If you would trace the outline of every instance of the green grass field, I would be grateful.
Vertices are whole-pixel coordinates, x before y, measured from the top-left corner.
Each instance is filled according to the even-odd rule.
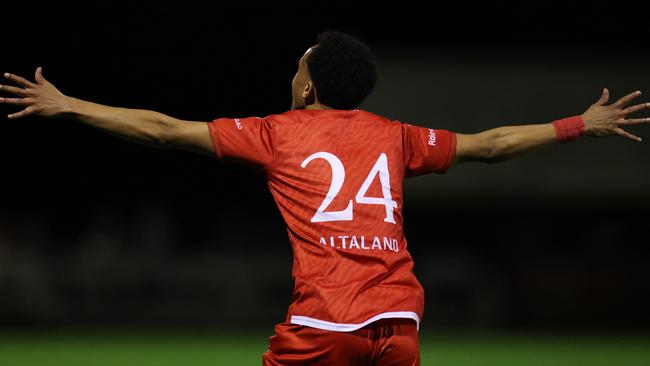
[[[163,332],[101,332],[25,333],[0,333],[0,366],[154,366],[261,365],[261,355],[266,349],[267,337],[264,333],[227,335],[210,333],[198,334]],[[422,365],[451,366],[466,366],[471,365],[528,366],[539,365],[550,366],[603,365],[650,366],[650,337],[585,336],[552,335],[444,335],[423,333],[421,337]]]

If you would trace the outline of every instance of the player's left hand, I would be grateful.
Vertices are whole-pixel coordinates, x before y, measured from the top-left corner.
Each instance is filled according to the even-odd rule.
[[[603,136],[618,135],[630,139],[634,141],[641,142],[641,138],[624,130],[623,127],[639,124],[650,123],[650,118],[626,118],[629,114],[646,109],[650,108],[650,103],[644,103],[624,108],[629,102],[641,95],[640,91],[633,92],[621,98],[613,104],[605,105],[609,99],[609,93],[608,89],[603,89],[603,92],[599,100],[588,108],[582,115],[585,126],[584,134],[588,136]]]

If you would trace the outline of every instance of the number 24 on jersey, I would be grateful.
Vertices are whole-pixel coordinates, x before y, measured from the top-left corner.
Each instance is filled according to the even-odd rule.
[[[393,200],[390,191],[390,177],[388,168],[387,157],[385,153],[381,153],[356,195],[355,200],[358,204],[372,204],[385,206],[386,214],[384,221],[395,224],[394,214],[394,210],[397,206],[397,202]],[[313,154],[308,157],[300,164],[303,169],[312,161],[316,159],[325,159],[329,164],[332,171],[332,180],[328,191],[323,201],[316,211],[310,222],[349,221],[353,220],[353,203],[351,199],[344,210],[336,211],[325,211],[338,194],[345,180],[345,169],[343,164],[337,156],[328,152],[321,151]],[[378,174],[381,185],[383,197],[367,197],[366,194],[374,178]]]

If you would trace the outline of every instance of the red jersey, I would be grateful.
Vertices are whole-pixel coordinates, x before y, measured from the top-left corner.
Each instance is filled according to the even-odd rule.
[[[297,110],[262,118],[218,119],[208,124],[217,157],[249,164],[265,171],[269,188],[285,221],[294,257],[292,275],[294,282],[293,299],[288,311],[287,322],[333,331],[353,331],[382,318],[411,318],[419,324],[424,309],[424,292],[413,272],[413,261],[408,251],[402,227],[403,178],[428,173],[444,173],[452,163],[455,155],[456,137],[453,132],[413,126],[359,110]]]

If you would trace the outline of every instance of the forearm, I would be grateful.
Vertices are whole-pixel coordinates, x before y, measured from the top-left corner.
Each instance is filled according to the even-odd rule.
[[[169,138],[176,119],[154,111],[113,107],[89,102],[74,98],[68,98],[66,111],[64,115],[88,125],[102,130],[124,139],[158,148],[171,148]]]
[[[542,146],[556,143],[557,140],[556,131],[552,123],[546,123],[546,124],[511,126],[496,128],[481,133],[484,139],[487,143],[484,154],[485,161],[490,162],[498,162],[510,159]]]

